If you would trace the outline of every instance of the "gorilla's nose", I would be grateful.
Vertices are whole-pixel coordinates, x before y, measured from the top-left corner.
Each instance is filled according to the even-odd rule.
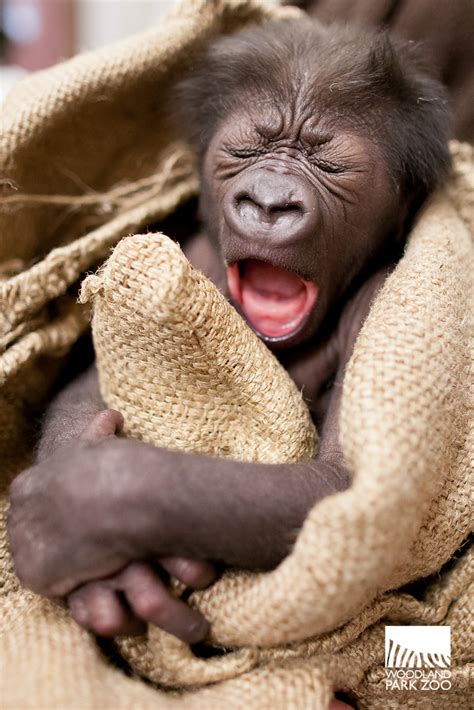
[[[230,227],[248,239],[264,238],[282,246],[303,238],[312,236],[316,228],[317,218],[317,208],[315,190],[303,178],[259,167],[250,173],[244,173],[236,180],[224,206],[225,215]]]

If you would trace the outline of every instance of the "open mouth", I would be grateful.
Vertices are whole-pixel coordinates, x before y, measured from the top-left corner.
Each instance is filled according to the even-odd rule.
[[[235,263],[227,267],[227,277],[230,294],[232,299],[255,330],[266,338],[286,338],[299,330],[310,314],[317,300],[318,288],[315,283],[303,279],[294,273],[257,259],[246,259]]]

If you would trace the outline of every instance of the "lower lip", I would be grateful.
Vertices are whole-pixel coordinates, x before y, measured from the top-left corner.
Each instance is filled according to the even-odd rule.
[[[246,311],[243,295],[242,281],[238,262],[227,267],[227,276],[230,295],[234,303],[253,329],[262,339],[273,342],[280,341],[288,341],[301,331],[308,320],[317,301],[318,293],[318,287],[313,282],[300,279],[302,287],[301,292],[296,294],[293,300],[298,299],[297,308],[298,312],[293,318],[289,317],[288,320],[272,316],[272,299],[263,291],[251,289],[252,297],[252,308],[254,315]],[[295,306],[291,298],[282,296],[279,309],[291,313]],[[265,314],[267,300],[269,312],[267,318]]]

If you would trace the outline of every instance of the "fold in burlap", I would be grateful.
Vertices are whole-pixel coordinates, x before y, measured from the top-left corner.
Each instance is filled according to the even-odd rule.
[[[210,590],[190,597],[212,622],[212,643],[235,649],[226,655],[205,660],[195,657],[187,646],[155,629],[142,639],[121,641],[119,649],[134,669],[165,687],[181,688],[181,694],[159,691],[119,673],[99,651],[92,637],[75,626],[64,611],[20,588],[11,566],[2,522],[0,548],[1,602],[1,698],[5,708],[187,707],[324,708],[333,688],[350,691],[363,708],[468,708],[470,701],[473,557],[470,551],[443,568],[472,529],[473,393],[472,365],[473,181],[472,149],[453,143],[454,169],[450,184],[429,202],[414,228],[404,257],[384,286],[359,337],[344,383],[341,437],[345,455],[354,477],[352,489],[321,501],[309,515],[291,555],[272,574],[227,575]],[[87,327],[88,307],[76,303],[76,284],[83,272],[100,264],[120,238],[166,216],[197,191],[193,157],[161,119],[158,109],[185,68],[189,49],[211,36],[276,14],[247,0],[186,0],[166,26],[34,76],[22,83],[3,107],[1,171],[4,193],[0,207],[1,230],[0,393],[0,451],[2,455],[2,488],[28,460],[33,442],[32,414],[40,410],[68,348]],[[451,624],[453,689],[448,692],[386,692],[383,675],[383,623]],[[250,363],[258,362],[271,380],[283,377],[272,359],[240,323],[231,327],[227,351],[246,355],[230,372],[214,367],[223,350],[205,354],[212,382],[204,406],[206,426],[215,425],[222,406],[229,424],[240,416],[261,438],[246,442],[241,456],[286,455],[276,422],[264,421],[258,405],[233,410],[225,396],[239,382],[238,367],[246,374],[244,393],[254,393]],[[110,391],[133,416],[129,420],[134,434],[150,439],[139,400],[155,381],[148,368],[140,374],[139,363],[116,373]],[[154,288],[137,260],[119,261],[138,245],[153,252],[160,242],[154,234],[125,240],[107,267],[85,286],[106,307],[106,269],[126,270],[142,292]],[[219,331],[227,306],[199,275],[193,272],[185,299],[196,299],[210,316],[197,323],[204,334],[188,357],[204,363],[203,344]],[[177,379],[172,400],[164,402],[174,414],[173,431],[158,430],[161,442],[207,447],[197,422],[178,430],[176,422],[187,423],[182,360],[178,369],[165,372],[169,383]],[[133,326],[141,331],[143,363],[155,358],[160,328],[182,345],[176,322],[151,317],[142,303]],[[213,452],[229,455],[243,444],[214,428]],[[278,386],[299,417],[307,417],[293,388],[284,378]],[[419,599],[401,585],[435,573]],[[111,316],[130,315],[129,302],[119,289]],[[296,418],[288,435],[295,459],[302,433]],[[124,332],[109,318],[106,324],[118,344]],[[154,427],[160,401],[147,399]],[[272,381],[261,397],[269,402],[277,382]],[[129,376],[135,383],[124,396],[121,383]],[[172,298],[181,314],[187,303]],[[206,382],[204,366],[200,371],[200,386]]]
[[[316,454],[316,433],[307,407],[300,393],[283,368],[204,274],[192,268],[177,244],[163,235],[138,235],[122,240],[98,275],[86,277],[81,290],[81,302],[94,301],[93,329],[96,358],[99,371],[102,397],[109,407],[120,410],[125,417],[124,433],[150,443],[239,460],[270,463],[311,460]]]

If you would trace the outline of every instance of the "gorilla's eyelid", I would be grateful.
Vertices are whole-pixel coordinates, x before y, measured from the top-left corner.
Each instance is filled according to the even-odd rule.
[[[243,159],[254,157],[254,156],[263,154],[264,150],[261,148],[237,148],[233,146],[227,145],[223,147],[227,153],[233,157]]]
[[[341,164],[333,163],[333,162],[321,159],[316,156],[310,156],[310,162],[317,167],[325,172],[332,174],[340,174],[346,171],[347,167]]]

